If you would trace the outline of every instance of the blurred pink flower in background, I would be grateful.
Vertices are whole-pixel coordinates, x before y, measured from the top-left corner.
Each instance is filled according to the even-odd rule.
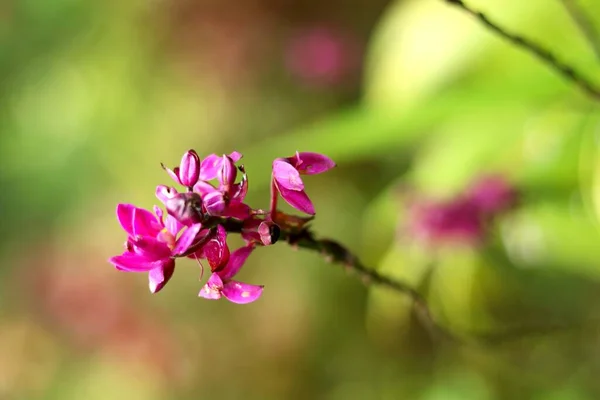
[[[347,32],[327,26],[317,26],[303,29],[292,36],[287,43],[284,56],[286,68],[295,77],[307,84],[317,86],[329,86],[339,84],[357,72],[360,62],[361,54],[361,47],[357,39]]]
[[[479,178],[466,188],[464,192],[449,200],[438,200],[423,198],[413,202],[409,207],[409,215],[408,230],[413,237],[428,244],[459,243],[474,245],[481,243],[487,238],[487,224],[496,217],[516,205],[518,198],[518,192],[516,188],[500,175],[487,175]]]

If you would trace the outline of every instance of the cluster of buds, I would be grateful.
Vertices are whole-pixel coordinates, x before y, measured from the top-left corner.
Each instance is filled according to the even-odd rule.
[[[429,244],[440,244],[446,242],[460,242],[475,245],[481,243],[486,237],[486,225],[499,215],[515,206],[518,200],[518,193],[515,187],[500,176],[491,175],[482,177],[475,181],[462,193],[454,198],[444,201],[422,200],[414,204],[410,211],[410,235]]]
[[[221,156],[212,154],[201,160],[194,150],[190,150],[183,155],[179,166],[172,169],[162,166],[174,181],[186,189],[180,192],[172,186],[158,185],[155,194],[166,210],[166,216],[161,207],[155,206],[153,212],[128,204],[118,204],[116,217],[128,236],[123,253],[108,260],[119,270],[131,272],[148,272],[150,292],[156,293],[162,289],[174,273],[176,259],[181,258],[193,258],[201,264],[203,258],[210,266],[211,274],[206,283],[199,292],[199,296],[208,299],[219,299],[223,297],[237,304],[249,303],[259,298],[264,286],[243,283],[233,279],[256,247],[274,244],[279,238],[282,229],[310,220],[288,215],[277,210],[277,200],[279,195],[293,207],[312,216],[315,212],[313,204],[305,192],[301,174],[319,174],[334,167],[335,163],[323,154],[300,152],[289,158],[278,158],[273,162],[271,203],[269,211],[252,208],[244,202],[248,189],[248,178],[243,165],[236,165],[243,156],[237,152]],[[240,233],[245,245],[231,252],[227,243],[227,234],[233,232]]]

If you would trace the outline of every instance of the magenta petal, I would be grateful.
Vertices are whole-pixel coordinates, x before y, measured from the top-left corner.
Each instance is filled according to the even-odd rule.
[[[311,215],[314,215],[315,213],[314,207],[311,201],[304,191],[299,191],[289,190],[278,185],[278,189],[283,199],[289,204],[296,209]]]
[[[155,260],[166,259],[170,257],[171,251],[167,244],[156,239],[156,238],[148,236],[137,236],[130,239],[131,244],[133,245],[133,249],[135,253],[150,260]]]
[[[220,277],[216,273],[212,273],[210,277],[207,282],[199,292],[199,296],[207,299],[216,300],[221,298],[221,291],[223,287],[223,283]]]
[[[152,260],[152,261],[138,255],[130,253],[126,253],[121,255],[110,258],[108,261],[115,265],[117,269],[130,272],[146,272],[156,268],[164,265],[164,264],[170,260]]]
[[[247,219],[251,214],[251,207],[243,203],[234,202],[229,204],[222,214],[223,216],[243,220]]]
[[[239,282],[235,281],[228,281],[223,287],[222,291],[222,295],[230,301],[234,303],[241,304],[245,304],[250,303],[258,299],[261,295],[264,287],[260,285],[253,285]]]
[[[135,207],[133,211],[132,223],[133,225],[133,235],[151,236],[156,237],[159,232],[161,231],[162,227],[154,214],[147,210],[140,208]]]
[[[246,246],[238,249],[231,253],[229,260],[227,264],[223,270],[219,272],[220,277],[224,280],[228,280],[235,276],[239,271],[244,264],[247,259],[254,249],[254,246]]]
[[[226,205],[224,197],[222,193],[218,191],[213,191],[215,192],[210,193],[203,197],[203,204],[208,214],[213,216],[217,216],[222,214],[224,209]]]
[[[165,222],[165,227],[169,233],[173,236],[177,236],[177,235],[181,229],[185,226],[174,217],[171,215],[167,215]]]
[[[226,241],[226,237],[227,233],[221,225],[218,225],[217,230],[213,237],[203,248],[204,256],[208,261],[212,271],[215,271],[220,269],[226,265],[229,259],[230,253]]]
[[[235,163],[240,160],[243,156],[242,154],[236,151],[233,151],[233,152],[229,154],[229,158],[231,158],[234,163]]]
[[[163,168],[174,181],[180,184],[181,184],[181,182],[179,176],[179,167],[176,167],[172,170],[169,168],[163,165],[162,166]]]
[[[118,204],[116,212],[118,220],[123,229],[130,235],[134,235],[133,226],[133,214],[136,207],[131,204]]]
[[[163,204],[167,202],[169,200],[175,197],[178,193],[176,189],[174,188],[163,185],[158,185],[155,192],[156,196]]]
[[[276,159],[273,163],[273,176],[281,188],[282,187],[291,190],[300,191],[304,189],[304,185],[299,173],[291,164],[286,161],[280,159]]]
[[[202,160],[199,179],[206,181],[211,180],[217,177],[218,172],[221,166],[222,158],[216,154],[212,154]]]
[[[197,154],[194,150],[188,150],[183,156],[181,160],[180,167],[178,173],[179,179],[182,185],[189,187],[191,187],[195,185],[199,178],[200,170],[200,160]]]
[[[160,291],[166,284],[169,281],[173,274],[175,266],[175,262],[172,260],[163,266],[150,270],[148,275],[149,279],[149,288],[152,293],[156,293]]]
[[[336,166],[335,162],[326,156],[318,153],[308,152],[300,152],[295,156],[288,159],[300,173],[309,175],[322,173]]]
[[[198,193],[203,197],[211,193],[218,192],[218,190],[213,186],[210,183],[200,180],[194,186],[193,190]]]
[[[185,253],[194,243],[198,234],[202,227],[203,226],[199,223],[190,226],[184,230],[182,234],[177,241],[172,253],[175,256]]]

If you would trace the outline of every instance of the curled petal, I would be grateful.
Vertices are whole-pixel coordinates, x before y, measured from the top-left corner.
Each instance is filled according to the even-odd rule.
[[[189,187],[191,187],[195,185],[199,178],[200,170],[200,160],[197,154],[194,150],[188,150],[183,156],[180,163],[180,167],[178,173],[179,180],[182,185]]]
[[[336,166],[335,162],[328,157],[319,153],[307,152],[297,152],[295,156],[287,159],[300,173],[309,175],[322,173]]]
[[[177,241],[175,246],[172,251],[173,256],[177,256],[186,253],[196,240],[196,238],[202,227],[202,226],[199,222],[198,224],[194,224],[185,229],[182,234]]]
[[[131,253],[124,253],[124,254],[110,258],[109,261],[110,263],[114,264],[117,269],[129,272],[146,272],[159,267],[163,266],[165,263],[170,261],[169,259],[163,260],[149,260],[141,256]]]
[[[133,214],[135,206],[131,204],[118,204],[116,212],[118,220],[123,229],[130,235],[134,235],[133,230]]]
[[[160,267],[158,267],[149,271],[149,288],[152,293],[156,293],[160,291],[166,284],[169,281],[173,274],[175,266],[175,262],[173,260]]]
[[[181,184],[181,182],[179,176],[179,167],[176,167],[172,170],[161,163],[162,168],[163,168],[174,181],[180,184]]]
[[[162,226],[164,226],[164,215],[162,209],[155,205],[153,207],[153,211],[161,225]]]
[[[254,246],[246,246],[238,249],[231,253],[229,260],[226,266],[219,273],[220,277],[225,281],[230,279],[234,277],[239,271],[244,264],[247,259],[254,249]]]
[[[228,281],[223,287],[221,291],[222,295],[230,301],[234,303],[241,304],[245,304],[250,303],[256,300],[261,296],[264,286],[258,285],[253,285],[239,282],[235,281]]]
[[[207,282],[202,288],[199,293],[199,297],[202,297],[207,299],[216,300],[221,298],[221,291],[223,288],[223,282],[217,273],[213,273],[210,277]]]
[[[155,193],[157,198],[164,204],[170,199],[171,199],[177,195],[178,193],[176,189],[172,187],[170,187],[163,185],[158,185]]]
[[[271,245],[277,242],[280,236],[281,230],[279,226],[271,221],[262,221],[258,227],[257,231],[260,237],[262,244],[267,245]]]
[[[290,190],[283,187],[277,185],[279,192],[284,200],[293,207],[300,211],[301,211],[314,216],[315,212],[314,207],[311,201],[307,195],[304,191],[300,191]]]
[[[248,180],[247,175],[243,166],[239,166],[240,170],[242,173],[242,181],[234,186],[230,193],[232,201],[242,202],[245,198],[248,191]]]
[[[285,188],[289,190],[300,191],[304,189],[304,185],[299,173],[291,164],[286,161],[280,159],[276,159],[273,163],[273,176],[279,186]]]

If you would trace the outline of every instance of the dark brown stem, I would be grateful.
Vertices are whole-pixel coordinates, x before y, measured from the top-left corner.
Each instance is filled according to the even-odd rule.
[[[596,28],[592,20],[585,12],[576,0],[560,0],[569,15],[588,42],[599,61],[600,59],[600,37]]]
[[[471,15],[493,32],[517,46],[531,53],[565,78],[576,85],[590,96],[596,100],[600,100],[600,89],[593,83],[572,67],[556,58],[550,51],[526,38],[507,31],[491,20],[484,14],[467,6],[462,0],[444,0],[448,3],[456,6]]]

